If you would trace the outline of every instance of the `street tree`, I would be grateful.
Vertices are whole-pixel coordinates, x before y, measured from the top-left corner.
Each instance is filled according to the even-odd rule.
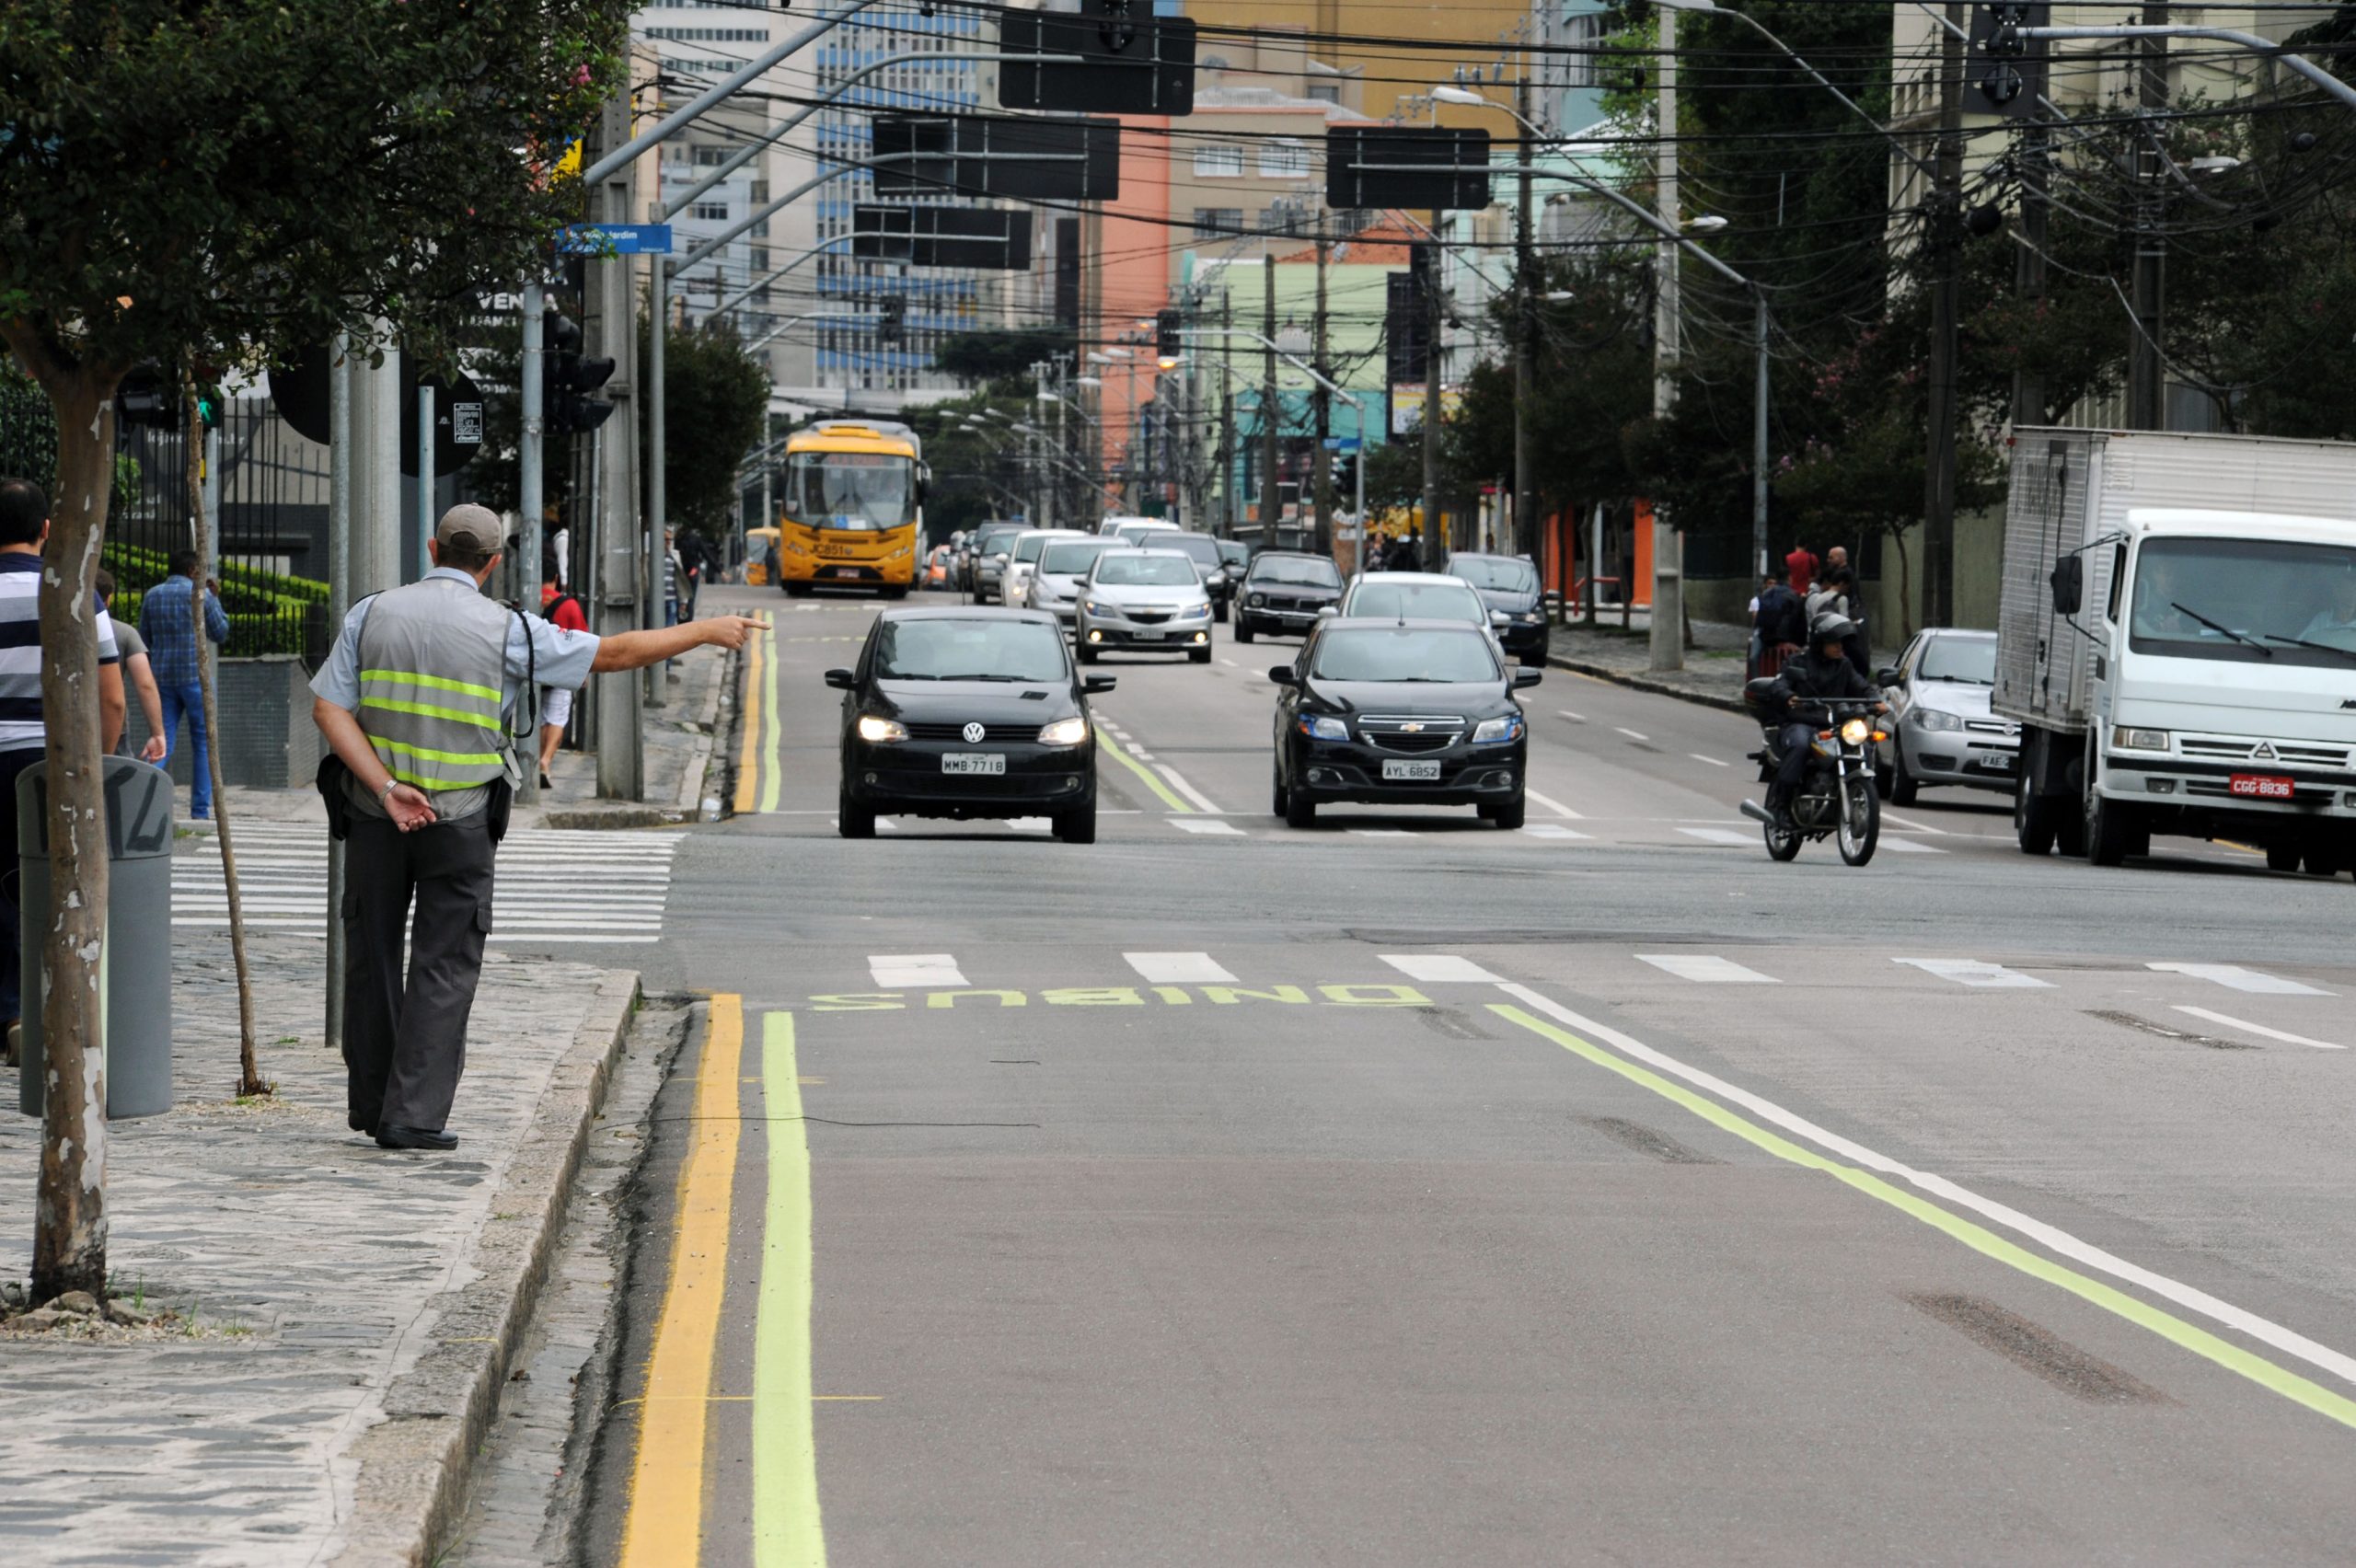
[[[670,520],[683,529],[717,540],[733,526],[741,499],[737,478],[747,454],[760,438],[770,391],[769,375],[761,361],[747,353],[736,330],[724,322],[711,321],[693,329],[675,329],[666,342],[664,365],[666,510]],[[641,323],[639,363],[649,363],[645,328]],[[651,476],[653,455],[642,449],[641,473]],[[641,446],[651,446],[651,427],[641,422]]]
[[[399,338],[428,351],[449,340],[475,286],[510,282],[545,260],[554,226],[578,211],[577,193],[545,174],[618,78],[629,7],[618,0],[540,0],[532,6],[483,6],[446,0],[14,0],[0,17],[0,339],[42,387],[58,426],[56,492],[40,609],[55,911],[43,934],[40,969],[48,1074],[32,1282],[37,1297],[106,1287],[100,978],[109,879],[101,813],[95,626],[88,612],[110,499],[117,386],[140,364],[260,367],[347,330],[370,353]]]

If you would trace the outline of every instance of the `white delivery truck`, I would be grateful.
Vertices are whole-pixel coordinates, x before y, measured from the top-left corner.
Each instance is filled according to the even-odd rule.
[[[1994,711],[2022,726],[2015,813],[2019,844],[2027,854],[2084,853],[2100,866],[2146,853],[2154,834],[2233,840],[2263,847],[2270,868],[2330,874],[2356,869],[2356,444],[2216,435],[2028,429],[2015,431],[2004,539]]]

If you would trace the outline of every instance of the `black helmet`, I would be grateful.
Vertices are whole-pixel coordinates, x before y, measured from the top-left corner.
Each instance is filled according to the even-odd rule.
[[[1843,641],[1856,631],[1854,621],[1830,611],[1819,615],[1811,625],[1811,642],[1819,646],[1827,642]]]

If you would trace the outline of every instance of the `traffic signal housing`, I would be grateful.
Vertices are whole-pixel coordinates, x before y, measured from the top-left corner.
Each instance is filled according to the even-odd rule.
[[[542,407],[547,432],[553,435],[585,433],[597,430],[614,412],[614,404],[591,396],[616,374],[616,362],[609,357],[589,358],[580,352],[583,338],[579,325],[562,315],[551,315],[546,324],[547,351],[542,357]]]
[[[2024,0],[1984,0],[1973,6],[1965,68],[1967,98],[1970,108],[2012,118],[2031,117],[2044,84],[2046,45],[2020,39],[2018,29],[2043,27],[2050,23],[2050,6]]]
[[[1184,355],[1182,311],[1173,307],[1165,307],[1157,313],[1156,327],[1157,358],[1165,361],[1176,361]]]
[[[884,345],[896,345],[904,342],[907,300],[905,294],[884,294],[879,298],[878,343]]]

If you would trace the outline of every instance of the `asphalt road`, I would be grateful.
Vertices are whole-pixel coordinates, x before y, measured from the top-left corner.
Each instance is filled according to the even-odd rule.
[[[778,630],[753,670],[736,817],[681,843],[662,944],[632,954],[653,985],[715,996],[656,1111],[620,1406],[603,1450],[599,1559],[633,1562],[2346,1562],[2356,1526],[2356,1221],[2349,1212],[2356,886],[2274,874],[2231,847],[2177,846],[2119,870],[2019,855],[2001,800],[1926,791],[1861,870],[1818,845],[1776,866],[1735,805],[1757,786],[1742,719],[1553,672],[1533,692],[1530,826],[1507,834],[1462,814],[1331,808],[1305,833],[1267,813],[1272,665],[1295,644],[1218,642],[1215,663],[1108,658],[1101,842],[1069,847],[1028,826],[895,822],[872,843],[834,836],[837,698],[818,674],[851,661],[873,607],[757,596]]]

